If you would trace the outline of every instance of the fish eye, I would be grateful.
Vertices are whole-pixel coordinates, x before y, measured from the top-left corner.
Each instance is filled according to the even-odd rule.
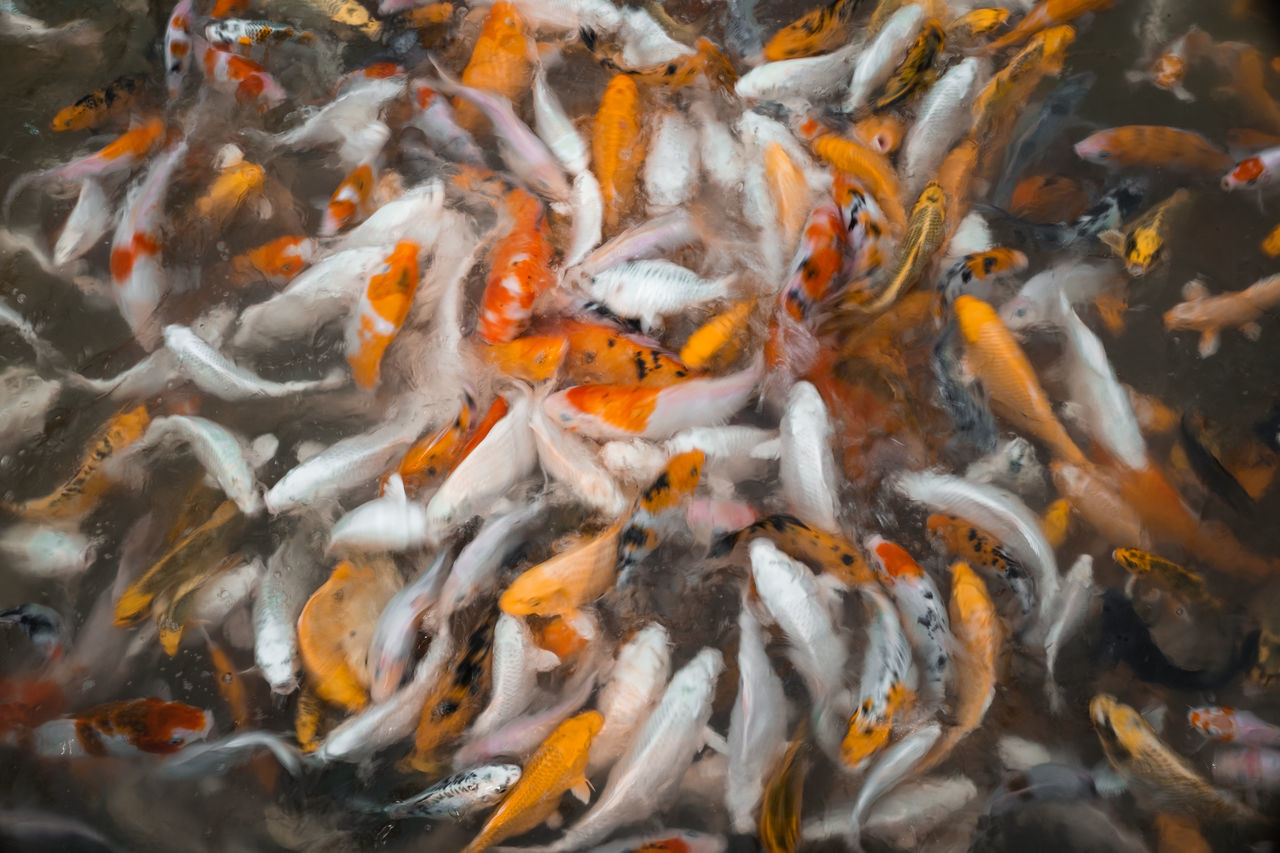
[[[180,745],[184,742],[182,736],[178,735],[174,735],[169,739],[168,743],[171,745]]]

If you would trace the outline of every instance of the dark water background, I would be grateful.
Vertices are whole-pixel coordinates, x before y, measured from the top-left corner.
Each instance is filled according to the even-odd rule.
[[[13,750],[0,749],[0,809],[35,809],[77,816],[132,850],[390,849],[449,850],[460,845],[474,827],[355,824],[341,815],[341,796],[366,784],[386,787],[386,778],[362,779],[354,768],[341,767],[265,793],[242,771],[193,783],[157,783],[126,761],[36,762]],[[1280,310],[1265,317],[1259,343],[1227,330],[1217,356],[1199,359],[1193,333],[1166,334],[1160,320],[1190,278],[1203,277],[1212,290],[1238,290],[1280,267],[1259,251],[1259,242],[1280,220],[1280,196],[1270,195],[1261,211],[1255,193],[1221,193],[1211,178],[1200,182],[1193,215],[1174,239],[1169,261],[1153,274],[1130,284],[1126,334],[1102,337],[1120,379],[1182,411],[1196,411],[1227,431],[1247,432],[1280,397]],[[1253,15],[1239,20],[1225,14],[1231,0],[1122,1],[1083,30],[1070,52],[1064,76],[1090,69],[1098,78],[1071,126],[1036,169],[1107,183],[1107,171],[1077,160],[1069,147],[1097,128],[1128,124],[1164,124],[1196,130],[1223,144],[1227,129],[1249,126],[1236,101],[1211,95],[1218,73],[1204,66],[1187,79],[1198,100],[1189,105],[1151,87],[1129,85],[1123,75],[1138,59],[1135,25],[1164,9],[1164,32],[1171,39],[1197,23],[1219,40],[1248,40],[1270,58],[1280,52],[1280,2],[1256,0]],[[64,52],[0,40],[0,188],[23,172],[65,161],[88,147],[83,133],[55,134],[46,128],[56,110],[124,73],[150,69],[159,76],[158,50],[171,3],[39,2],[22,9],[52,24],[85,16],[104,27],[101,49]],[[1132,683],[1090,657],[1087,642],[1076,642],[1065,651],[1058,668],[1074,704],[1071,716],[1051,722],[1021,697],[1040,695],[1036,665],[1014,658],[982,730],[965,741],[947,767],[973,777],[982,798],[1001,779],[993,748],[996,735],[1014,733],[1041,741],[1091,768],[1102,756],[1083,706],[1093,691],[1111,689],[1138,707],[1137,696],[1170,702],[1169,742],[1186,755],[1197,742],[1180,720],[1187,698]],[[73,286],[43,273],[24,255],[0,254],[0,294],[89,375],[111,375],[140,356],[116,311],[89,308]],[[37,443],[0,461],[0,497],[39,495],[54,485],[113,406],[67,395]],[[111,580],[126,522],[147,511],[140,498],[122,498],[92,521],[103,541],[97,562],[78,587],[32,581],[0,565],[0,605],[39,600],[80,621]],[[174,660],[152,655],[153,668],[130,674],[112,698],[159,694],[217,710],[219,732],[226,723],[203,648],[188,645]],[[1209,498],[1203,513],[1229,522],[1241,538],[1263,554],[1280,555],[1280,490],[1274,490],[1244,516]],[[571,113],[591,110],[608,76],[588,63],[552,80],[575,82],[561,94]],[[241,425],[275,423],[287,445],[290,432],[318,437],[308,421],[291,423],[287,412],[245,412],[212,407],[212,417]],[[1218,575],[1213,590],[1231,603],[1234,626],[1255,623],[1257,589]],[[809,805],[845,801],[857,791],[839,778],[809,777]],[[723,816],[692,800],[674,809],[667,824],[719,828]],[[812,5],[762,0],[756,12],[766,35]],[[1235,687],[1212,698],[1280,719],[1277,696],[1245,697]],[[292,708],[271,703],[262,685],[249,676],[267,728],[287,728]],[[30,352],[15,336],[0,335],[0,368],[26,363]],[[72,199],[41,204],[38,222],[48,232],[66,214]],[[25,646],[14,631],[0,636],[0,664],[13,665]],[[378,55],[378,46],[355,39],[346,46],[347,68]],[[266,17],[311,21],[303,4],[270,3]],[[1058,554],[1105,553],[1087,532],[1078,535]],[[1147,199],[1161,199],[1186,177],[1154,175]],[[711,8],[696,1],[668,7],[677,19],[693,19]],[[295,186],[300,203],[310,204],[326,195],[320,183]],[[167,501],[181,494],[161,478],[144,500]],[[934,839],[932,850],[963,847],[962,832]],[[1098,583],[1118,582],[1118,569],[1098,558]],[[1141,831],[1145,820],[1120,806],[1112,811]],[[728,699],[723,694],[714,723],[723,731]],[[252,652],[232,652],[245,669],[252,665]],[[1190,759],[1207,772],[1210,749]],[[1224,851],[1239,841],[1226,836],[1214,839]],[[731,693],[735,679],[724,676],[721,693]],[[929,553],[920,543],[903,542],[914,553]],[[711,15],[708,32],[716,38],[720,23]],[[956,820],[961,831],[973,822],[970,814]],[[1064,838],[1045,838],[1047,851]],[[722,610],[732,621],[733,599]]]

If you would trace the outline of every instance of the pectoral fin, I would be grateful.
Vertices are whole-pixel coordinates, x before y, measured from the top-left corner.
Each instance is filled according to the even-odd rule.
[[[584,777],[581,781],[571,787],[568,791],[583,804],[589,804],[591,793],[591,786]]]
[[[1207,297],[1209,293],[1205,285],[1198,279],[1193,279],[1185,284],[1182,290],[1183,298],[1188,301],[1200,301]]]
[[[726,738],[708,726],[704,731],[705,745],[714,751],[724,755],[728,755],[728,746]]]
[[[1260,338],[1262,330],[1260,324],[1256,322],[1250,322],[1241,326],[1241,331],[1250,341],[1256,341]]]
[[[1125,237],[1122,232],[1115,230],[1107,230],[1098,235],[1099,241],[1113,251],[1119,257],[1124,257],[1125,251]]]
[[[1212,356],[1218,351],[1220,343],[1220,337],[1219,333],[1215,328],[1202,332],[1198,349],[1201,358],[1206,358]]]

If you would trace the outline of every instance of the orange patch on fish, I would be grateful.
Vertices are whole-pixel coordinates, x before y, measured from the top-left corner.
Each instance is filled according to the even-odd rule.
[[[401,477],[407,493],[413,494],[444,474],[460,458],[463,448],[463,440],[469,430],[471,421],[475,416],[476,406],[470,395],[466,395],[463,405],[456,418],[436,432],[415,442],[406,453],[397,467],[397,472]]]
[[[1075,181],[1062,175],[1032,175],[1019,182],[1012,193],[1009,210],[1016,216],[1038,222],[1064,222],[1076,220],[1090,204],[1089,194]]]
[[[690,369],[701,370],[726,368],[738,357],[748,340],[748,325],[755,303],[750,301],[742,301],[711,318],[691,334],[681,349],[679,358]]]
[[[408,315],[419,282],[418,257],[421,247],[410,241],[400,241],[387,258],[385,269],[371,277],[365,296],[360,305],[355,340],[348,339],[347,356],[354,380],[362,387],[370,388],[377,384],[380,374],[380,365],[387,348],[398,333]]]
[[[532,60],[534,45],[525,32],[524,22],[515,5],[505,0],[499,0],[490,7],[468,63],[461,73],[460,80],[466,86],[496,93],[514,102],[523,92],[528,90],[532,75]],[[485,127],[487,123],[478,109],[460,96],[454,100],[455,117],[461,126],[472,131]]]
[[[566,401],[580,412],[592,415],[610,425],[632,433],[643,432],[656,408],[659,392],[663,389],[616,385],[580,385],[568,389],[564,392]]]
[[[570,345],[564,366],[565,382],[569,384],[631,385],[641,387],[663,388],[688,377],[689,372],[685,364],[653,342],[631,336],[610,325],[570,319],[555,322],[547,331],[564,335]]]
[[[640,93],[634,80],[626,74],[617,74],[610,81],[603,95],[595,119],[595,125],[592,137],[592,160],[605,205],[605,232],[613,230],[629,210],[633,201],[637,175],[646,155],[640,114]]]
[[[505,198],[507,212],[512,222],[511,228],[494,250],[482,299],[477,333],[481,340],[490,344],[511,342],[527,327],[535,300],[555,285],[556,278],[551,268],[553,253],[549,231],[540,202],[522,189],[512,189]]]
[[[527,334],[508,342],[488,345],[482,351],[484,358],[506,376],[529,382],[542,382],[555,377],[569,350],[569,342],[564,336]]]

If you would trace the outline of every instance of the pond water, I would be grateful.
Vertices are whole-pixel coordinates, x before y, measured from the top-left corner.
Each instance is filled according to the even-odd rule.
[[[698,709],[681,706],[636,763],[592,768],[590,806],[560,795],[543,804],[572,829],[627,774],[638,780],[617,827],[564,850],[688,827],[712,850],[854,849],[849,816],[861,791],[884,785],[863,815],[862,845],[873,850],[1271,850],[1280,813],[1280,728],[1252,727],[1257,745],[1211,743],[1187,721],[1189,708],[1224,705],[1280,727],[1275,658],[1280,652],[1280,512],[1279,314],[1231,319],[1207,358],[1198,331],[1165,328],[1192,279],[1219,295],[1280,274],[1280,200],[1274,188],[1223,190],[1222,176],[1256,151],[1280,174],[1280,7],[1270,0],[1132,0],[1042,3],[1075,29],[1062,61],[980,122],[972,111],[939,154],[976,142],[971,191],[951,192],[932,239],[914,193],[850,179],[873,200],[858,231],[830,152],[879,117],[913,129],[936,78],[977,56],[982,86],[1035,39],[988,51],[1031,7],[1013,0],[1008,22],[968,41],[950,24],[978,4],[837,1],[850,23],[826,50],[861,45],[830,83],[803,88],[803,65],[765,98],[732,85],[768,69],[757,47],[812,7],[788,2],[515,2],[518,24],[502,31],[485,5],[432,4],[418,22],[349,0],[194,1],[189,30],[199,36],[215,11],[304,30],[231,46],[260,64],[266,86],[218,82],[208,64],[233,54],[196,42],[175,96],[165,93],[170,2],[0,4],[0,183],[8,193],[0,254],[0,430],[0,609],[41,605],[0,618],[0,839],[7,850],[460,850],[486,826],[484,809],[457,818],[393,819],[381,808],[442,780],[509,659],[489,660],[497,614],[563,655],[557,666],[521,682],[514,722],[558,704],[594,672],[599,685],[506,759],[527,769],[555,722],[588,707],[604,710],[617,652],[648,622],[664,625],[673,673],[713,647],[726,664]],[[686,210],[658,245],[607,258],[567,259],[582,220],[601,215],[536,137],[508,139],[464,97],[453,102],[461,128],[429,111],[422,86],[452,92],[432,63],[482,89],[511,84],[514,134],[535,125],[531,70],[536,59],[606,185],[599,106],[619,76],[635,80],[649,158],[605,215],[604,241],[648,220]],[[512,525],[473,596],[453,613],[429,589],[423,622],[411,617],[387,699],[409,707],[388,743],[337,759],[331,731],[369,703],[375,626],[393,594],[446,551],[455,568],[494,523]],[[875,533],[907,549],[947,608],[957,556],[926,530],[929,514],[963,503],[966,525],[986,530],[1015,565],[1012,583],[974,557],[997,622],[928,630]],[[65,758],[104,703],[151,698],[207,711],[211,731],[143,748],[118,731],[121,755]],[[841,762],[852,707],[888,667],[875,603],[891,601],[914,658],[884,742],[856,769]],[[66,264],[51,260],[84,175],[34,175],[95,151],[151,118],[161,130],[130,167],[103,165],[97,229]],[[884,30],[909,22],[907,38],[886,54],[876,93],[913,48],[925,19],[948,36],[908,96],[878,109],[840,106]],[[1110,226],[1124,238],[1172,196],[1157,262],[1131,277],[1106,243],[1069,224],[1127,180],[1142,198]],[[836,202],[835,267],[802,317],[785,298],[806,217]],[[609,556],[552,605],[543,594],[521,611],[503,591],[524,572],[594,537]],[[245,253],[289,234],[311,239],[312,290],[287,303]],[[1039,326],[970,335],[975,295],[1007,314],[1025,282],[1056,266]],[[743,597],[762,624],[768,662],[747,693],[758,742],[737,742]],[[126,75],[139,75],[131,104],[86,130],[52,130],[58,111]],[[725,799],[756,783],[801,837],[788,844],[736,827]],[[292,773],[263,749],[184,773],[172,763],[197,744],[251,730],[272,734]],[[881,778],[914,738],[957,734],[990,672],[991,702],[946,754],[886,785]],[[51,503],[109,423],[141,405],[151,423],[112,446],[105,468]],[[1180,168],[1197,142],[1117,135],[1106,164],[1079,157],[1074,146],[1108,127],[1173,127],[1203,135],[1198,161]],[[877,578],[806,555],[785,513],[842,538]],[[963,501],[908,500],[898,476],[912,470],[996,498],[994,517]],[[368,162],[374,189],[336,236],[322,236],[335,187]],[[957,283],[955,262],[992,246],[1023,251],[1025,267]],[[1186,33],[1185,98],[1139,75]],[[359,314],[390,340],[374,380],[356,384]],[[343,95],[369,101],[312,143],[284,139]],[[276,594],[287,600],[278,624],[305,648],[272,674],[265,626]],[[997,432],[965,431],[942,401],[938,369],[990,420]],[[1139,546],[1184,567],[1132,579],[1112,550]],[[913,241],[925,259],[883,313],[864,308],[901,268]],[[779,809],[781,752],[799,740],[800,805]],[[350,521],[397,469],[409,485],[407,505],[385,497],[371,526]],[[426,200],[390,228],[360,230],[358,219],[416,193]],[[732,330],[702,366],[688,338],[716,315]],[[929,698],[929,637],[940,638],[953,671],[940,698]],[[987,482],[968,466],[1021,434],[1036,458],[986,460]],[[158,298],[129,313],[119,300],[154,264]],[[437,472],[411,471],[404,453],[439,432]],[[563,831],[540,818],[501,845],[552,844]],[[646,382],[666,391],[564,394],[569,385]],[[119,602],[160,565],[162,578],[130,619]],[[476,41],[497,33],[494,78],[472,68]],[[859,147],[857,157],[902,176],[904,153]],[[497,346],[533,325],[542,348],[504,357]],[[633,267],[615,291],[606,282],[629,259],[665,258],[687,269]],[[677,450],[703,449],[700,475],[662,467]],[[1072,363],[1067,327],[1111,365]],[[1083,554],[1093,559],[1088,584],[1071,600],[1068,572]],[[1044,632],[1067,621],[1046,688]],[[1009,143],[1043,127],[1033,158],[1015,164]],[[202,458],[192,416],[226,430]],[[719,537],[766,516],[736,549],[711,548]],[[1040,527],[1062,497],[1069,522],[1056,538]],[[614,586],[615,521],[632,570]],[[1064,463],[1095,478],[1075,493],[1062,484]],[[240,159],[262,171],[242,189],[229,180]],[[1056,287],[1067,288],[1081,325],[1057,313]],[[51,610],[62,623],[31,639],[22,631]],[[222,513],[235,464],[250,482]],[[314,743],[298,728],[308,707],[321,707]],[[809,379],[822,403],[805,408],[792,384]],[[1019,612],[1018,573],[1043,614]],[[1064,592],[1045,598],[1043,551]],[[159,199],[149,220],[136,202],[149,181]],[[656,129],[669,122],[688,134],[664,149]],[[742,755],[759,758],[752,780],[730,773]],[[134,723],[148,737],[167,730],[164,714]],[[1002,193],[1038,175],[1058,188]],[[700,732],[730,736],[728,763]],[[1124,463],[1138,423],[1143,465]],[[314,458],[305,483],[276,484]],[[605,337],[571,336],[570,316]],[[693,745],[646,766],[681,736]],[[784,553],[768,576],[768,537]],[[156,630],[182,630],[168,654]],[[390,62],[386,76],[342,75]],[[987,663],[964,639],[997,648]],[[632,346],[640,367],[608,354]],[[505,262],[514,284],[488,279]],[[498,332],[481,315],[498,303]],[[400,267],[392,248],[413,239]]]

